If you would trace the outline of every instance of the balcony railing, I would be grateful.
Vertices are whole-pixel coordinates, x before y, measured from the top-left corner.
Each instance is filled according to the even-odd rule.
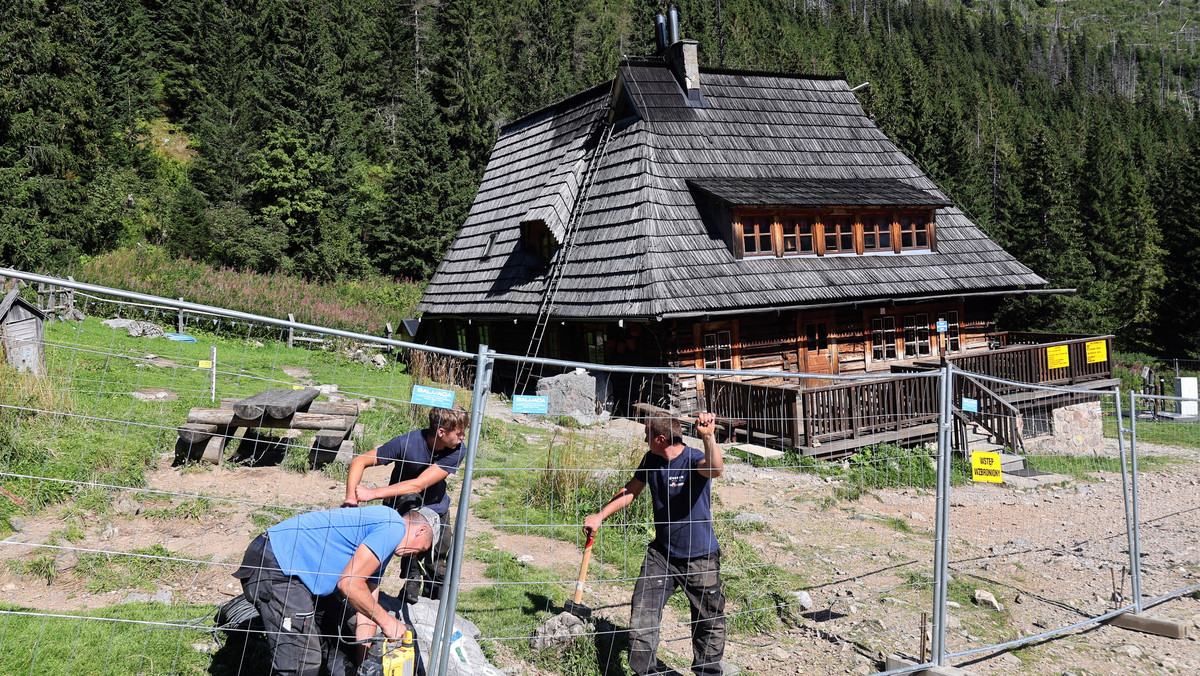
[[[907,441],[924,438],[936,417],[937,382],[931,378],[916,377],[844,383],[789,381],[782,379],[704,378],[707,409],[719,415],[730,437],[742,437],[751,442],[807,447],[806,454],[825,454],[836,449],[849,449],[885,440]],[[1112,373],[1112,336],[1089,336],[1019,332],[990,334],[992,349],[948,356],[948,360],[961,370],[1020,383],[1061,386],[1107,385]],[[1018,451],[1022,446],[1019,406],[1043,396],[1022,386],[966,377],[957,379],[956,405],[964,396],[975,400],[980,410],[965,414],[963,418],[988,428],[1001,443]],[[892,372],[921,372],[940,367],[939,362],[927,360],[896,364]]]

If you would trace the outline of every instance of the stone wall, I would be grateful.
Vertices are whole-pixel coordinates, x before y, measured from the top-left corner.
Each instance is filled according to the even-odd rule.
[[[1051,434],[1025,439],[1026,452],[1032,454],[1052,454],[1078,456],[1102,453],[1104,448],[1101,408],[1098,400],[1053,409],[1051,423],[1053,432]]]

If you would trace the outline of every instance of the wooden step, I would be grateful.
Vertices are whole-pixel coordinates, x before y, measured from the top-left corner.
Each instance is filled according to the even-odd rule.
[[[818,445],[807,446],[800,449],[804,456],[827,458],[849,455],[859,448],[880,443],[890,443],[913,444],[925,441],[935,441],[937,437],[937,423],[929,423],[896,430],[850,438],[822,442]]]
[[[1001,452],[1001,463],[1003,472],[1008,472],[1025,469],[1025,461],[1024,456]]]
[[[766,459],[776,459],[784,456],[784,451],[773,449],[753,444],[745,443],[733,445],[732,448],[753,455]]]

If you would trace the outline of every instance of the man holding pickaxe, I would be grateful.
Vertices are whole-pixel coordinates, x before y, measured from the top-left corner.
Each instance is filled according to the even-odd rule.
[[[715,439],[715,415],[700,413],[695,428],[703,443],[704,451],[685,445],[679,421],[672,418],[651,418],[647,425],[648,450],[630,481],[600,510],[584,519],[584,531],[591,539],[605,519],[628,506],[649,485],[655,524],[655,537],[649,546],[631,601],[630,666],[638,676],[658,672],[656,655],[663,607],[676,588],[681,586],[691,606],[693,657],[692,671],[698,676],[720,676],[725,643],[724,597],[720,575],[720,552],[712,524],[710,483],[723,473],[723,458]]]

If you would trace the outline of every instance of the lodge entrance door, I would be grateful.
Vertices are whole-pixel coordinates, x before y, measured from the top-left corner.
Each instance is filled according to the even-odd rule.
[[[801,362],[804,372],[810,373],[827,374],[834,373],[831,359],[832,353],[830,342],[830,329],[832,325],[832,316],[824,315],[806,315],[801,318]]]

